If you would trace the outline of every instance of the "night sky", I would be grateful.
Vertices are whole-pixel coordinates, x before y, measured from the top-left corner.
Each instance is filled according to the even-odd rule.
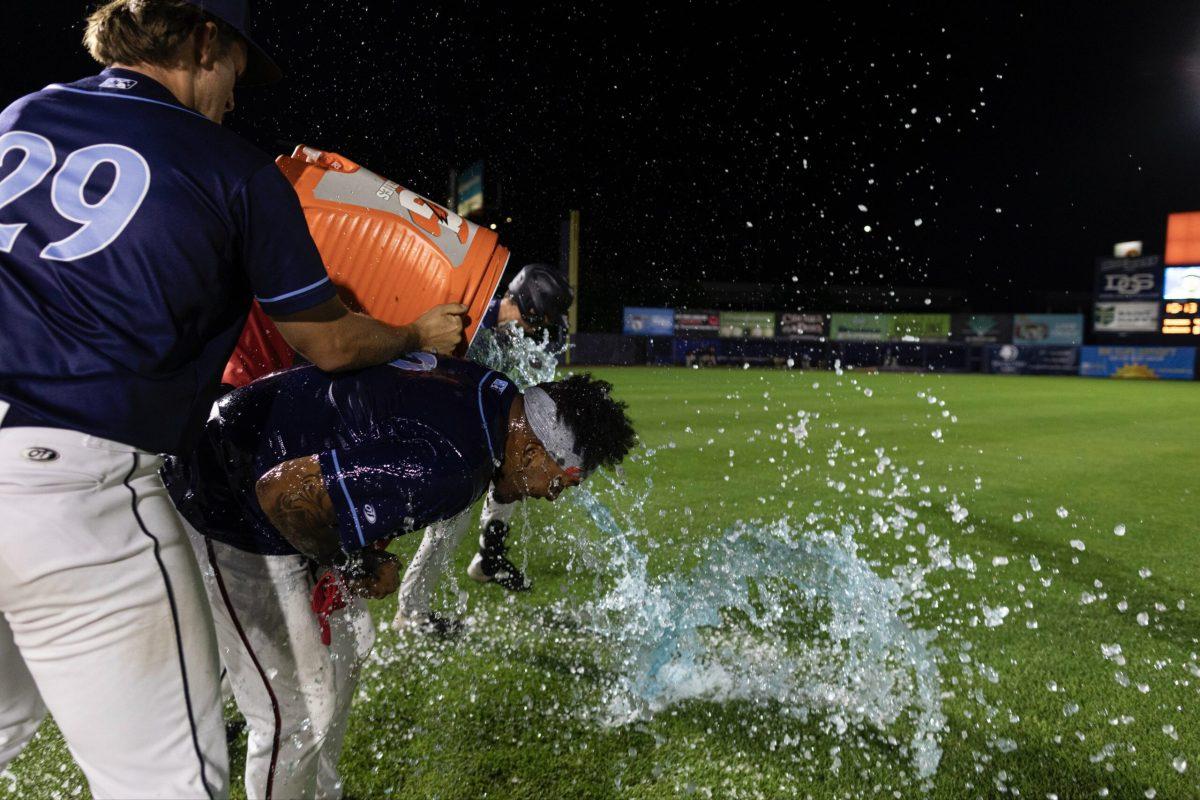
[[[622,305],[738,304],[702,282],[764,283],[775,309],[833,310],[901,307],[919,293],[889,301],[891,287],[928,287],[933,305],[987,311],[1086,310],[1094,260],[1121,239],[1143,238],[1149,252],[1161,252],[1167,212],[1200,208],[1200,8],[1191,2],[902,3],[881,10],[873,4],[809,3],[786,11],[741,5],[687,5],[630,10],[603,2],[576,9],[349,1],[264,3],[262,36],[290,73],[282,86],[243,92],[230,125],[272,152],[299,141],[339,152],[439,202],[446,202],[449,169],[484,160],[488,213],[519,264],[559,260],[560,220],[579,207],[583,225],[581,328],[615,331]],[[69,81],[95,70],[78,43],[86,4],[16,0],[0,55],[0,104],[52,81]]]

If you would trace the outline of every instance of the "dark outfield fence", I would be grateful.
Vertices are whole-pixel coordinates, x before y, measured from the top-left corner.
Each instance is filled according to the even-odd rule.
[[[571,365],[608,365],[749,366],[812,369],[832,369],[838,362],[842,367],[871,368],[887,371],[971,372],[1035,375],[1065,375],[1192,380],[1197,377],[1197,348],[1108,345],[1050,345],[821,341],[662,336],[583,333],[572,337]]]

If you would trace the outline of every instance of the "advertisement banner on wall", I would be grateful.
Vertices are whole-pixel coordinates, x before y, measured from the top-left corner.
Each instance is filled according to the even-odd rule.
[[[896,314],[891,316],[888,338],[893,340],[923,342],[942,342],[950,340],[951,318],[949,314],[925,313],[927,314]]]
[[[1136,347],[1114,346],[1086,346],[1081,348],[1080,365],[1080,374],[1085,376],[1142,379],[1161,379],[1190,380],[1194,377],[1196,362],[1196,347]]]
[[[720,312],[701,310],[680,310],[675,312],[675,330],[677,334],[700,334],[713,335],[717,334],[720,328]]]
[[[988,368],[990,372],[1002,374],[1044,375],[1077,375],[1079,370],[1079,348],[1066,346],[1018,345],[1009,344],[988,347]]]
[[[816,313],[793,313],[785,312],[780,315],[778,325],[778,338],[794,340],[807,340],[814,341],[824,339],[827,335],[827,315]]]
[[[1013,344],[1077,345],[1082,343],[1084,328],[1084,322],[1082,314],[1020,314],[1014,316]]]
[[[1013,320],[1012,315],[1002,314],[970,314],[961,313],[952,315],[951,328],[951,340],[973,344],[996,343],[1008,343],[1012,340]]]
[[[656,308],[624,307],[624,334],[632,335],[670,336],[674,334],[674,310],[669,308]]]
[[[720,312],[720,336],[730,338],[774,338],[776,321],[775,312]]]
[[[869,314],[835,313],[830,315],[829,328],[829,339],[836,341],[887,341],[890,331],[892,314]]]
[[[1155,301],[1140,302],[1094,303],[1093,330],[1100,333],[1147,332],[1152,333],[1158,331],[1160,303]]]
[[[1146,256],[1135,258],[1099,258],[1096,262],[1096,275],[1095,300],[1102,301],[1157,300],[1161,295],[1160,277],[1162,273],[1162,265],[1160,256]]]

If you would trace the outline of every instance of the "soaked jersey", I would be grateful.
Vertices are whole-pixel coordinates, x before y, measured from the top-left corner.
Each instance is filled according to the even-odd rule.
[[[200,430],[216,393],[219,379],[255,296],[269,315],[294,314],[335,296],[295,194],[270,157],[233,133],[180,104],[164,86],[138,72],[110,69],[70,85],[54,85],[21,99],[0,113],[0,397],[14,406],[4,424],[62,427],[115,440],[154,452],[181,453]]]
[[[255,488],[258,478],[281,462],[317,454],[325,489],[333,500],[343,547],[351,550],[446,519],[468,507],[484,493],[504,452],[510,408],[518,390],[504,375],[469,361],[416,353],[392,363],[355,372],[330,374],[308,365],[267,376],[229,394],[216,404],[199,446],[187,459],[175,459],[163,474],[176,505],[193,526],[210,537],[245,550],[271,555],[295,554],[295,549],[275,530],[258,504]]]

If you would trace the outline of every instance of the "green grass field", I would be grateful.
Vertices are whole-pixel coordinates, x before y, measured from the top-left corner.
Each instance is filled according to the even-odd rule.
[[[627,465],[626,491],[598,490],[625,524],[659,586],[713,561],[708,546],[739,520],[791,520],[798,530],[826,524],[803,522],[811,514],[853,526],[863,555],[882,576],[897,564],[927,562],[930,535],[945,541],[954,560],[968,556],[976,567],[935,570],[903,609],[911,626],[937,632],[943,726],[938,771],[927,779],[916,776],[905,745],[909,724],[830,731],[827,705],[700,697],[675,703],[626,725],[613,725],[602,710],[617,673],[626,672],[583,609],[612,588],[622,566],[577,502],[539,503],[517,517],[512,553],[537,582],[532,593],[516,596],[465,579],[469,542],[439,598],[446,609],[465,608],[472,625],[457,640],[434,641],[381,630],[354,712],[342,762],[348,797],[463,798],[889,797],[1200,798],[1200,598],[1200,523],[1200,384],[1077,379],[684,369],[597,369],[629,404],[648,454]],[[70,798],[83,784],[51,724],[0,780],[0,797]],[[751,653],[757,628],[735,612],[721,622],[749,636],[739,640],[711,630],[712,643],[740,641]],[[789,653],[800,652],[813,630],[800,627],[782,635]],[[391,619],[394,604],[384,601],[375,608],[380,624]],[[803,444],[790,431],[806,411]],[[418,543],[411,537],[395,546],[403,557]],[[654,483],[642,506],[635,502],[648,478]]]

